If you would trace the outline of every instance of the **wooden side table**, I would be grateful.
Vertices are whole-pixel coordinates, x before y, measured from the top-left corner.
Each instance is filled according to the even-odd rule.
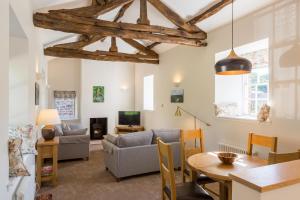
[[[52,140],[48,141],[46,141],[42,138],[39,139],[37,143],[37,149],[38,153],[36,163],[37,169],[36,167],[37,181],[40,187],[42,182],[51,181],[52,181],[53,186],[57,184],[57,162],[58,158],[57,153],[58,155],[58,149],[59,139],[60,138],[56,137]],[[45,159],[48,159],[52,161],[52,171],[53,172],[48,175],[44,176],[42,174],[42,170],[44,165]]]
[[[144,127],[142,126],[132,126],[118,125],[117,127],[116,125],[116,130],[117,134],[128,133],[142,131],[144,131]]]

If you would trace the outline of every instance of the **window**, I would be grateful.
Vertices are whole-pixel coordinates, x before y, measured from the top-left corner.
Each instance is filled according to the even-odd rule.
[[[58,112],[61,119],[62,120],[72,120],[77,118],[76,97],[76,92],[74,91],[54,91],[54,105]]]
[[[264,39],[235,48],[237,54],[250,60],[253,66],[251,73],[246,75],[226,76],[215,75],[215,96],[216,112],[217,116],[223,117],[244,118],[256,118],[263,104],[269,104],[269,64],[268,39]],[[215,54],[215,60],[217,61],[224,58],[228,55],[229,51],[226,51]]]
[[[154,94],[153,84],[154,86],[154,76],[152,75],[148,75],[150,76],[145,76],[144,79],[144,110],[148,110],[153,111],[154,109],[154,102],[153,100],[154,96],[153,92]]]

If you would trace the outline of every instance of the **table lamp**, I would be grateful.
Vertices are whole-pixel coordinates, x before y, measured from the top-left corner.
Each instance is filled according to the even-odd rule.
[[[61,124],[61,121],[57,110],[55,109],[42,109],[39,114],[38,117],[37,121],[37,125],[41,126],[45,126],[42,129],[42,135],[45,140],[52,140],[55,136],[55,129],[54,125]]]

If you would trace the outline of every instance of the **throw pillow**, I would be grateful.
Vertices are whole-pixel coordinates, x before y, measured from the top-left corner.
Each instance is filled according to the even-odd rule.
[[[77,135],[85,135],[87,131],[87,128],[83,129],[73,130],[64,130],[63,134],[64,136]]]
[[[37,152],[35,148],[35,144],[37,139],[37,136],[35,131],[33,125],[27,125],[23,126],[15,126],[17,127],[10,126],[9,129],[9,139],[21,139],[22,141],[22,145],[21,150],[22,148],[22,154],[37,154]]]
[[[153,132],[151,131],[140,131],[142,132],[137,132],[120,135],[117,140],[117,146],[121,148],[126,147],[142,146],[146,145],[150,145],[152,140],[153,134]]]
[[[62,136],[63,134],[62,126],[60,125],[56,125],[55,128],[55,136]]]
[[[22,137],[22,154],[37,154],[37,152],[35,146],[35,145],[37,138],[36,134],[33,133],[35,133],[33,125],[24,125],[26,126],[22,126],[19,128],[20,134]]]
[[[11,139],[13,140],[9,140],[9,176],[11,177],[24,176],[28,176],[30,175],[25,166],[23,162],[23,160],[21,150],[22,140],[20,139]]]
[[[158,137],[161,138],[162,141],[168,143],[175,142],[179,142],[180,134],[180,129],[154,129],[153,132],[153,138],[152,143],[154,144],[158,142],[156,141]]]
[[[71,128],[67,123],[63,122],[62,124],[62,128],[63,132],[66,131],[72,130],[71,129]]]

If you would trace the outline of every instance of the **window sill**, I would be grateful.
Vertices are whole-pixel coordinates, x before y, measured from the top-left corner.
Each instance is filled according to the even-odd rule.
[[[256,117],[248,116],[227,116],[223,115],[225,116],[216,116],[217,119],[232,120],[244,121],[251,122],[256,122],[262,124],[271,124],[271,121],[270,120],[265,122],[259,122]]]
[[[257,118],[256,117],[248,116],[231,116],[223,115],[221,116],[216,116],[217,118],[232,119],[237,119],[246,120],[257,121]]]

